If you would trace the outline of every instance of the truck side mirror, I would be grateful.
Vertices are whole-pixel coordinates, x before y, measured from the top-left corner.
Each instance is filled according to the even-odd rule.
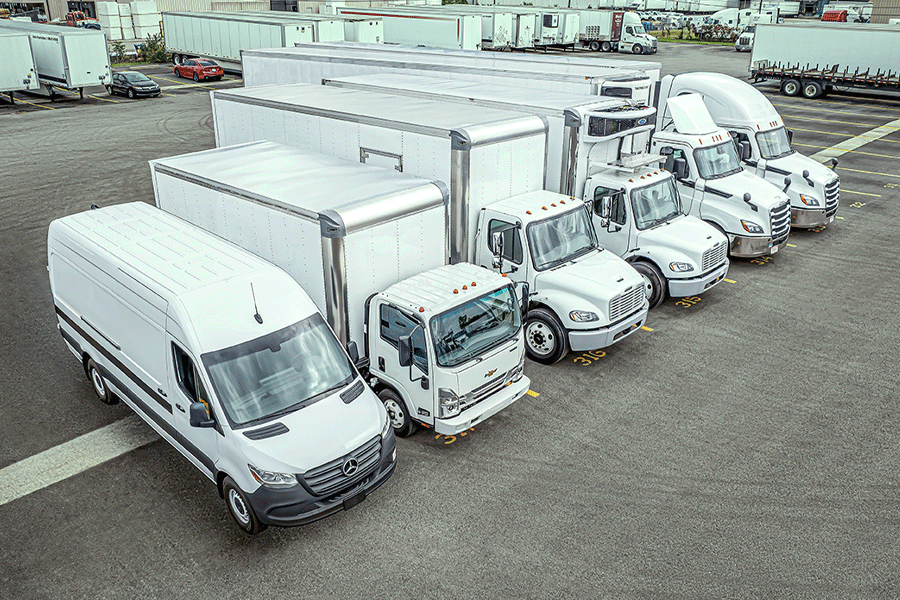
[[[793,130],[789,129],[786,129],[786,133],[788,138],[789,144],[789,146],[792,142],[793,134],[794,133]]]
[[[687,175],[687,166],[686,159],[682,158],[676,158],[674,161],[673,166],[676,179],[685,179]]]
[[[751,154],[751,147],[749,141],[740,141],[739,144],[740,152],[742,161],[745,161],[749,159]]]
[[[609,219],[611,212],[611,196],[602,196],[600,204],[600,214],[599,216],[603,219]]]
[[[522,281],[517,284],[520,290],[519,293],[520,307],[522,320],[524,321],[527,315],[528,311],[530,291],[530,287],[527,281]]]
[[[347,345],[347,350],[350,358],[353,363],[356,364],[359,362],[359,354],[358,347],[355,341],[350,341]]]
[[[786,176],[784,179],[784,185],[783,192],[787,192],[787,191],[790,186],[792,182],[790,176]]]
[[[494,255],[492,263],[493,268],[498,269],[502,269],[503,241],[503,233],[499,231],[492,233],[491,246],[491,250]]]
[[[398,352],[399,363],[401,367],[407,367],[413,365],[412,333],[399,337]]]
[[[204,428],[210,428],[215,426],[215,421],[211,419],[206,405],[201,402],[197,401],[192,403],[189,408],[189,423],[191,427]]]

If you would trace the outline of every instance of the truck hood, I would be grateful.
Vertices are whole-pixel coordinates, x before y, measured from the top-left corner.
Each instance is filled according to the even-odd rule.
[[[482,357],[481,361],[470,361],[456,372],[457,383],[456,388],[461,397],[465,396],[464,403],[472,402],[471,396],[473,391],[484,386],[483,394],[494,391],[510,380],[524,356],[524,340],[521,328],[518,335]]]
[[[673,219],[666,224],[639,232],[638,237],[638,244],[642,249],[646,250],[661,263],[667,264],[672,261],[691,262],[698,271],[689,274],[696,275],[701,267],[703,254],[720,243],[727,243],[727,238],[719,230],[696,217],[683,215]]]
[[[767,165],[791,173],[791,186],[788,191],[797,194],[809,191],[818,197],[824,193],[824,187],[838,176],[835,172],[821,163],[795,151],[791,154],[780,158],[767,161]],[[803,179],[802,174],[804,170],[809,171],[809,177],[815,184],[814,188],[810,188],[809,184]],[[820,202],[825,198],[819,197]]]
[[[782,188],[776,186],[757,176],[746,171],[742,171],[721,179],[710,180],[706,182],[706,187],[710,187],[733,195],[735,200],[742,201],[743,193],[750,193],[752,203],[762,209],[769,211],[774,207],[789,201],[788,196],[782,192]]]
[[[357,377],[350,385],[339,390],[327,398],[275,420],[253,427],[233,431],[234,443],[253,465],[266,470],[291,473],[303,473],[313,468],[343,456],[379,434],[385,422],[386,414],[382,404],[367,385]],[[270,426],[279,422],[288,428],[288,432],[258,440],[250,440],[243,433]],[[362,393],[347,405],[339,396],[358,383],[363,385]]]

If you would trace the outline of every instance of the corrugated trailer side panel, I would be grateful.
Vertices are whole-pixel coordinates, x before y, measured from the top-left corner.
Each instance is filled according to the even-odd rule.
[[[823,68],[839,65],[841,71],[848,69],[851,73],[857,69],[862,73],[869,69],[871,75],[879,71],[896,73],[900,68],[897,59],[900,54],[900,29],[869,27],[862,24],[803,26],[758,24],[751,56],[751,64],[766,59],[770,64],[780,63],[785,66],[816,67]]]

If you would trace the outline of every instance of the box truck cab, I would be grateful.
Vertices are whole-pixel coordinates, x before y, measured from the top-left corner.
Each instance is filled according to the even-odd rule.
[[[520,311],[511,280],[468,263],[445,266],[448,237],[446,230],[448,190],[442,183],[273,142],[254,142],[150,161],[157,206],[235,243],[281,267],[306,289],[354,360],[363,352],[358,368],[386,406],[396,434],[407,437],[420,425],[448,435],[457,434],[501,411],[527,393],[531,381],[523,375],[525,349]],[[369,148],[366,160],[385,159]]]
[[[742,161],[747,170],[777,186],[784,186],[786,177],[791,181],[786,193],[791,203],[791,226],[799,228],[811,228],[832,223],[838,209],[840,194],[840,177],[834,170],[838,159],[833,159],[830,168],[792,149],[790,142],[791,134],[785,127],[781,117],[767,98],[750,84],[726,75],[700,72],[664,77],[660,84],[660,98],[673,97],[692,92],[702,96],[703,102],[716,125],[727,130],[737,143]]]
[[[718,127],[712,120],[698,94],[687,94],[673,98],[661,99],[660,116],[657,122],[657,130],[652,139],[652,151],[666,157],[665,169],[675,174],[681,199],[686,211],[717,227],[729,237],[729,255],[739,257],[752,257],[777,253],[787,244],[790,228],[790,202],[782,190],[743,169],[738,157],[736,144],[726,130]]]
[[[97,395],[107,404],[122,399],[217,486],[232,517],[243,531],[254,535],[270,525],[301,525],[356,505],[389,478],[396,464],[395,437],[386,411],[362,379],[317,308],[296,282],[274,265],[158,209],[138,202],[73,214],[50,223],[48,238],[48,268],[60,333],[85,370]]]
[[[480,211],[474,244],[475,262],[506,274],[510,279],[527,283],[530,290],[528,319],[525,330],[525,339],[530,356],[536,361],[551,365],[562,358],[570,351],[586,351],[609,346],[640,328],[645,323],[648,307],[641,276],[624,261],[599,245],[587,206],[576,199],[545,191],[536,191],[491,204]]]

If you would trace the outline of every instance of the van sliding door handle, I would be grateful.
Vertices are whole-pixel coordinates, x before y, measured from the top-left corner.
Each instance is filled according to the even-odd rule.
[[[176,405],[175,405],[178,410],[184,413],[185,411],[185,410],[181,405],[176,403]]]
[[[158,388],[158,393],[163,397],[168,397],[162,388]]]

